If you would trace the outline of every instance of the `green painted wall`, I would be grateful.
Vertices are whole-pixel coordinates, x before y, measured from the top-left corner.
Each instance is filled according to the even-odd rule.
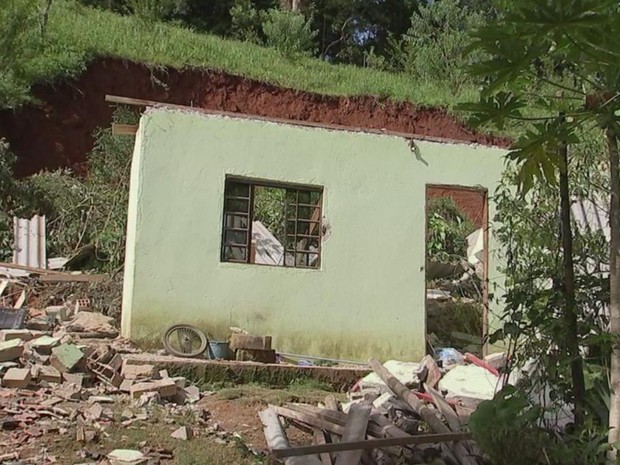
[[[193,323],[220,339],[226,336],[229,326],[238,326],[255,333],[273,335],[275,348],[282,351],[364,360],[370,357],[418,360],[424,353],[425,321],[424,317],[425,185],[431,183],[487,187],[492,193],[503,167],[502,150],[478,146],[415,141],[419,151],[413,152],[408,139],[393,136],[322,129],[153,108],[141,118],[132,168],[122,324],[122,335],[142,343],[158,343],[162,329],[173,323]],[[270,180],[324,186],[324,217],[330,231],[323,240],[322,268],[318,271],[219,262],[224,185],[226,174]],[[490,278],[497,279],[495,256],[491,252]],[[490,218],[495,214],[491,203]]]

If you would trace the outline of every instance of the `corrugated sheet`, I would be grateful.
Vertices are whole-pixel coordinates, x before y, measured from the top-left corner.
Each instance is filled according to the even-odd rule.
[[[14,229],[14,244],[13,263],[38,268],[47,268],[46,251],[46,235],[45,216],[36,215],[29,219],[13,217]]]
[[[609,202],[604,203],[600,201],[595,201],[588,199],[582,199],[574,198],[571,207],[571,212],[578,228],[584,231],[602,231],[609,242],[610,234],[609,217],[607,209]]]

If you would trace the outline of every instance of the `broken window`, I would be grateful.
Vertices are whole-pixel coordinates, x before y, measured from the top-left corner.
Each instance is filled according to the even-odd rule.
[[[282,184],[233,178],[227,178],[225,187],[224,214],[221,259],[225,262],[231,262],[304,268],[319,268],[321,251],[322,188]]]

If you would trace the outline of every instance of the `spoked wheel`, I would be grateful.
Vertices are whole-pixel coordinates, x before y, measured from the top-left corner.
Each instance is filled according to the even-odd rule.
[[[165,331],[163,338],[163,345],[167,352],[175,356],[188,358],[200,356],[205,352],[208,342],[206,335],[196,327],[189,325],[178,324],[170,327]]]

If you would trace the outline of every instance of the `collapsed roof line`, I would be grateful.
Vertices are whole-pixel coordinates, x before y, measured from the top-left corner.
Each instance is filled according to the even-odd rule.
[[[106,94],[105,101],[111,103],[133,106],[144,107],[168,108],[186,111],[192,111],[206,114],[239,119],[248,119],[290,125],[325,129],[341,131],[357,132],[398,137],[403,138],[410,141],[415,140],[463,145],[479,145],[502,149],[502,147],[495,145],[489,145],[460,140],[436,137],[383,129],[367,128],[316,122],[264,116],[209,109],[200,107],[196,107],[142,99]]]

